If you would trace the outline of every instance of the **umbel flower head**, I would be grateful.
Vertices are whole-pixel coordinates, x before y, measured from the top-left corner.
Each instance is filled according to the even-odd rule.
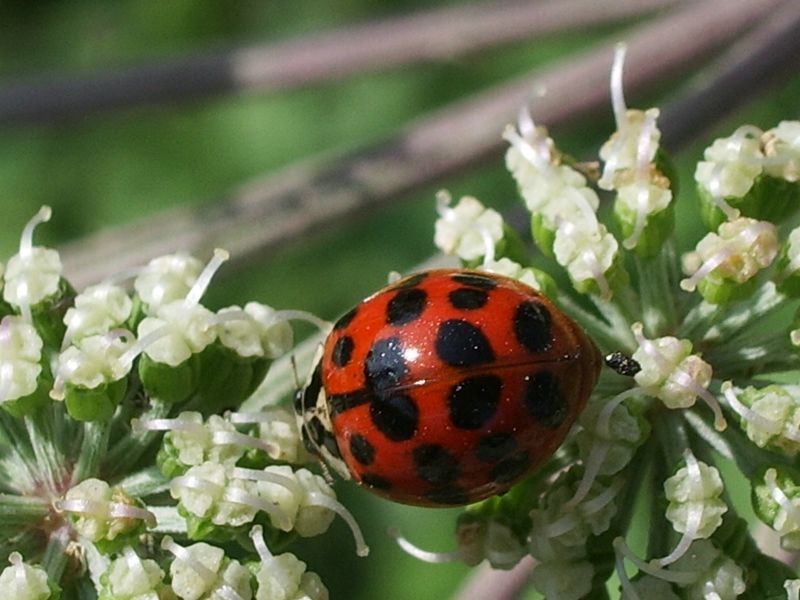
[[[91,286],[77,293],[63,277],[57,251],[34,245],[35,228],[51,217],[46,206],[24,227],[19,253],[0,269],[4,301],[0,305],[0,507],[0,552],[11,564],[0,573],[0,597],[27,600],[70,598],[110,600],[326,600],[329,592],[318,576],[285,547],[296,537],[322,536],[338,514],[354,531],[357,555],[369,552],[360,530],[325,478],[312,470],[294,415],[286,408],[253,401],[249,412],[235,412],[261,384],[274,362],[294,348],[291,319],[308,319],[322,329],[329,324],[299,311],[278,311],[257,301],[213,311],[202,305],[202,297],[228,253],[217,249],[207,265],[182,254],[158,258],[130,276]]]
[[[582,326],[617,368],[605,371],[567,440],[538,470],[503,494],[466,507],[455,523],[456,549],[442,553],[423,551],[397,534],[400,547],[421,559],[510,569],[528,555],[536,560],[530,583],[549,600],[603,598],[616,571],[615,595],[630,599],[797,599],[800,593],[796,572],[757,548],[727,490],[749,484],[754,515],[786,551],[800,550],[800,302],[800,122],[785,121],[768,130],[746,125],[710,145],[695,172],[698,217],[709,230],[693,247],[679,248],[674,235],[676,202],[688,202],[659,143],[658,109],[627,109],[621,89],[622,49],[611,72],[615,131],[599,151],[602,169],[589,168],[569,157],[526,111],[506,131],[506,163],[530,217],[530,236],[538,251],[535,255],[499,213],[470,195],[456,201],[444,192],[437,197],[436,246],[469,267],[516,278],[548,296]],[[293,539],[323,536],[338,515],[352,529],[356,555],[365,556],[369,550],[353,517],[338,499],[327,472],[312,461],[291,411],[281,404],[280,378],[292,380],[293,319],[306,319],[327,332],[331,326],[310,315],[251,302],[214,311],[202,304],[203,295],[228,254],[218,249],[207,264],[182,254],[159,257],[132,274],[75,291],[64,276],[57,251],[34,245],[35,229],[52,216],[46,206],[23,229],[18,253],[0,267],[0,553],[10,564],[0,572],[0,593],[24,600],[70,598],[110,600],[326,600],[329,594],[321,578],[291,551]],[[648,516],[645,528],[635,524],[636,512]]]
[[[531,582],[547,599],[569,600],[604,597],[615,564],[622,598],[667,599],[796,598],[796,572],[757,549],[726,490],[750,482],[754,511],[775,542],[792,551],[800,547],[800,472],[795,464],[800,442],[800,319],[789,312],[800,295],[800,233],[796,227],[800,200],[797,166],[800,149],[800,122],[786,121],[766,131],[749,125],[710,145],[694,174],[699,203],[694,207],[708,231],[693,247],[679,248],[674,235],[676,202],[691,202],[677,195],[677,178],[659,142],[658,109],[628,110],[621,89],[622,46],[616,53],[611,88],[617,128],[599,152],[603,167],[591,170],[568,156],[526,110],[504,136],[509,145],[505,160],[530,216],[530,234],[539,252],[520,257],[518,240],[498,235],[508,230],[497,212],[471,197],[438,204],[436,246],[465,265],[516,277],[543,291],[585,328],[611,362],[624,362],[631,377],[605,371],[571,437],[539,472],[500,497],[468,507],[456,525],[458,550],[444,553],[426,552],[399,537],[402,548],[424,560],[475,563],[484,558],[497,568],[512,568],[526,551],[536,560]],[[648,516],[648,543],[633,550],[628,545],[635,506]],[[605,201],[613,203],[610,211],[598,210]],[[502,526],[507,535],[488,534]]]

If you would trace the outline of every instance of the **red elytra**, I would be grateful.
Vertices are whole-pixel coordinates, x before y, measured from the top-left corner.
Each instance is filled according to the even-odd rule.
[[[307,387],[296,398],[296,410],[308,448],[322,456],[337,472],[392,500],[413,505],[438,506],[467,504],[503,492],[540,465],[555,452],[584,406],[597,381],[603,359],[584,331],[543,295],[517,280],[489,273],[459,269],[427,271],[395,282],[360,303],[336,323],[321,349],[321,357]]]

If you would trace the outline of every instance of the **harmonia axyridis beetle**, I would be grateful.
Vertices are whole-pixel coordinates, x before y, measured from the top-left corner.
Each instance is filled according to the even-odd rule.
[[[433,270],[404,278],[369,297],[338,320],[321,348],[319,361],[305,389],[297,394],[295,405],[306,445],[345,478],[352,478],[375,493],[403,503],[428,506],[467,504],[505,491],[552,455],[585,405],[597,381],[602,363],[598,350],[582,329],[545,297],[523,283],[499,275],[467,270]]]

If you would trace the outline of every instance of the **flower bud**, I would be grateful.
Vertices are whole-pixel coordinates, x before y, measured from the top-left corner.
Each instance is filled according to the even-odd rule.
[[[666,518],[670,521],[677,532],[688,535],[692,540],[709,537],[722,524],[722,516],[727,510],[727,506],[720,496],[723,491],[723,484],[717,469],[687,455],[686,466],[680,468],[677,473],[664,482],[664,493],[669,504],[666,513]]]
[[[176,595],[183,600],[251,600],[252,594],[250,583],[251,577],[250,572],[236,560],[228,558],[222,549],[200,542],[184,548],[176,544],[169,536],[162,539],[162,548],[175,555],[175,559],[170,566],[171,586]]]
[[[781,546],[787,550],[794,551],[800,550],[800,471],[792,467],[781,465],[771,467],[765,467],[759,470],[758,474],[752,480],[751,502],[756,515],[779,534]]]
[[[5,410],[17,417],[32,414],[49,402],[49,392],[52,382],[47,359],[43,354],[43,342],[36,329],[22,317],[9,315],[4,317],[0,323],[0,403]]]
[[[446,254],[456,256],[468,263],[477,261],[486,254],[494,254],[496,246],[503,239],[504,231],[502,216],[496,211],[487,208],[475,198],[470,196],[463,196],[454,207],[450,207],[451,197],[445,192],[441,192],[437,197],[437,210],[440,216],[435,223],[434,243]]]
[[[64,338],[64,345],[68,345],[74,341],[89,336],[105,334],[113,329],[121,327],[131,316],[133,302],[122,287],[106,283],[88,287],[75,297],[74,306],[66,310],[63,321],[67,329]]]
[[[146,314],[155,314],[161,306],[184,298],[195,283],[203,269],[203,263],[194,257],[183,254],[175,254],[162,256],[151,260],[134,281],[134,288]]]
[[[759,389],[750,386],[737,394],[729,381],[722,385],[722,391],[729,405],[740,417],[742,426],[749,439],[759,447],[777,450],[789,456],[796,456],[800,449],[800,388],[793,386],[770,385]]]
[[[51,396],[58,399],[63,398],[70,416],[79,421],[102,421],[110,419],[127,389],[127,377],[132,366],[130,362],[121,360],[131,345],[121,336],[107,335],[91,335],[81,339],[75,345],[69,346],[59,355],[56,381]]]
[[[153,559],[141,559],[130,547],[126,547],[121,556],[113,560],[100,577],[100,582],[98,600],[160,600],[166,593],[167,586],[163,582],[165,573]]]

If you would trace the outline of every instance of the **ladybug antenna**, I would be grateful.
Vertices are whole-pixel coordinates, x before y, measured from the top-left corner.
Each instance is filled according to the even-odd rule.
[[[619,351],[615,351],[605,356],[604,359],[605,364],[621,376],[632,377],[641,371],[641,365],[631,357]]]

